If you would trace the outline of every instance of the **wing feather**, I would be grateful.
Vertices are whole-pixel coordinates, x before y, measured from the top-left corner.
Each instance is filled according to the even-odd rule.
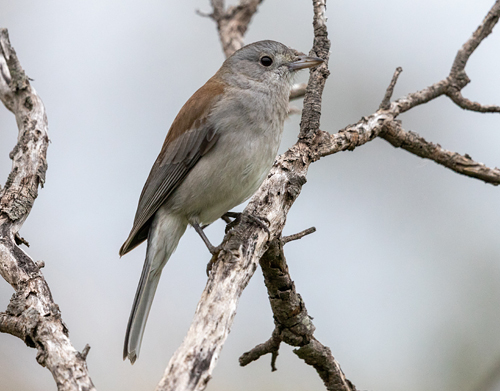
[[[207,123],[207,119],[213,107],[219,99],[224,89],[222,84],[211,79],[196,92],[185,104],[174,121],[168,133],[161,151],[151,170],[140,197],[132,229],[127,239],[120,249],[120,256],[125,254],[147,239],[149,228],[152,218],[156,212],[183,180],[189,172],[197,163],[203,155],[207,153],[215,144],[218,138],[217,129]],[[206,100],[207,94],[213,98]]]

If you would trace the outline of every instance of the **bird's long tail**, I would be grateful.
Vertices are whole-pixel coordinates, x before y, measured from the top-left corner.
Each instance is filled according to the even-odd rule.
[[[160,209],[156,214],[154,218],[149,232],[146,257],[130,315],[126,331],[123,354],[124,360],[128,357],[132,365],[138,358],[145,327],[149,313],[163,268],[174,251],[187,226],[187,221],[177,216],[165,213]]]

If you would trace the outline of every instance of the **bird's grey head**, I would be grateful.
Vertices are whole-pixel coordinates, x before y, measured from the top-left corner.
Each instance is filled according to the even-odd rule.
[[[233,83],[236,79],[260,82],[271,84],[285,81],[291,85],[294,75],[297,70],[318,65],[324,60],[316,57],[308,57],[278,42],[268,40],[253,43],[243,47],[237,51],[225,61],[220,70],[224,78],[232,79]]]

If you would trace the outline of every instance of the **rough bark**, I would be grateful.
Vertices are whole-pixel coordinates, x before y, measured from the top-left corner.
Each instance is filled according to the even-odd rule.
[[[0,29],[0,98],[7,108],[15,114],[19,130],[18,142],[10,156],[13,161],[12,169],[4,188],[0,192],[0,274],[16,290],[5,312],[0,313],[0,332],[9,333],[20,338],[30,347],[38,348],[37,359],[39,364],[50,369],[59,391],[90,391],[95,389],[88,374],[85,358],[86,354],[81,354],[72,346],[68,336],[68,331],[62,320],[59,308],[54,302],[49,288],[40,270],[41,264],[37,264],[18,246],[26,241],[18,236],[18,232],[28,215],[38,194],[38,186],[44,183],[47,166],[46,155],[49,140],[47,130],[47,119],[43,103],[30,84],[10,43],[7,30]]]
[[[355,391],[356,387],[346,378],[339,365],[333,356],[330,349],[319,342],[314,336],[315,327],[312,322],[312,318],[308,315],[304,302],[296,290],[295,285],[290,275],[283,250],[283,246],[288,239],[283,238],[283,240],[277,239],[273,241],[260,261],[274,317],[275,328],[270,339],[265,343],[257,346],[240,357],[240,365],[244,366],[268,353],[272,353],[272,369],[276,370],[275,363],[281,341],[298,348],[293,351],[309,365],[313,366],[329,391]]]

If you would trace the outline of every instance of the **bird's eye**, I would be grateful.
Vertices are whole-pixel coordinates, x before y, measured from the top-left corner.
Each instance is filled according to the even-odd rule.
[[[260,62],[263,66],[268,67],[272,65],[273,61],[269,56],[263,56],[262,58],[261,56]]]

